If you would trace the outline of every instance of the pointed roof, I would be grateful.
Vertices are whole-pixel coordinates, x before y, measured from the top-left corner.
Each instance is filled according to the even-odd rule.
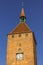
[[[25,8],[22,8],[21,13],[20,17],[21,16],[25,16],[24,9]]]
[[[19,23],[17,26],[10,34],[21,33],[26,33],[31,32],[30,27],[29,29],[26,23]]]
[[[27,33],[32,31],[30,29],[25,22],[21,22],[20,22],[15,29],[11,32],[9,33],[11,34],[22,33]],[[24,9],[23,7],[21,11],[21,16],[19,17],[24,17],[25,18]],[[24,19],[22,20],[23,21],[24,21]]]

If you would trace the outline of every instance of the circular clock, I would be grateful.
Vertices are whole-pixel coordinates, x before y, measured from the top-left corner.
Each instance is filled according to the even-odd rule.
[[[16,59],[19,60],[23,60],[23,55],[24,57],[23,53],[16,53]]]

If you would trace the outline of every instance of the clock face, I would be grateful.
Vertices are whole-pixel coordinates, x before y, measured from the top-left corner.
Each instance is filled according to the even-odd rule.
[[[19,60],[23,60],[23,55],[24,57],[23,53],[17,53],[16,55],[16,59]]]

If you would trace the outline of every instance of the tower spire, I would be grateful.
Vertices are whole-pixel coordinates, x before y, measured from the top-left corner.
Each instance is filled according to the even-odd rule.
[[[25,16],[23,4],[23,3],[22,1],[22,6],[21,15],[19,16]]]
[[[21,15],[19,16],[25,16],[24,9],[22,6]]]
[[[23,5],[23,1],[22,4],[22,8],[20,16],[20,22],[26,22],[26,19],[24,10]]]

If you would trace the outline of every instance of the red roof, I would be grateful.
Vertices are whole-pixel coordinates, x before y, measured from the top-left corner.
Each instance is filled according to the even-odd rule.
[[[31,32],[30,28],[28,27],[26,23],[19,23],[17,26],[10,34],[21,33],[26,33]]]

